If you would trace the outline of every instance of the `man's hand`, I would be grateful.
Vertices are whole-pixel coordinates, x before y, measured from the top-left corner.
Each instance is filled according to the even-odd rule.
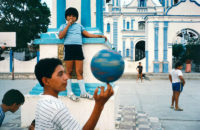
[[[104,105],[108,100],[114,93],[114,92],[110,84],[108,82],[107,84],[107,89],[108,90],[104,91],[104,87],[102,86],[95,89],[97,90],[94,91],[94,95],[93,96],[95,100],[95,103],[103,108]],[[97,96],[98,90],[98,88],[102,89],[101,90],[100,94],[98,95]]]

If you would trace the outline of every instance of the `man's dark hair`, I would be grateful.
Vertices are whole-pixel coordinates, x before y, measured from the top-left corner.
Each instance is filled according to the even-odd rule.
[[[66,8],[65,14],[65,18],[68,16],[72,15],[76,17],[76,20],[78,20],[79,13],[78,12],[76,8],[71,7],[67,9]]]
[[[16,105],[23,104],[25,100],[24,96],[20,91],[15,89],[12,89],[8,91],[4,94],[3,100],[2,98],[2,103],[8,106],[10,106],[14,104],[14,103],[18,104]]]
[[[51,78],[53,73],[55,70],[55,69],[58,65],[62,65],[62,64],[61,60],[60,60],[56,58],[44,58],[46,59],[42,59],[36,64],[34,74],[35,72],[35,75],[41,86],[45,86],[44,85],[42,81],[43,76],[44,77]]]
[[[183,66],[183,63],[182,62],[178,62],[175,64],[175,68],[178,68],[179,66]]]

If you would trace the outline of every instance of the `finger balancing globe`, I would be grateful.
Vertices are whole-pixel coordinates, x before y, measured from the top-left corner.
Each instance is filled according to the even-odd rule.
[[[94,77],[103,82],[109,83],[107,82],[113,82],[120,78],[124,71],[124,61],[121,55],[115,51],[111,50],[101,50],[92,58],[91,65],[91,70],[94,76]]]

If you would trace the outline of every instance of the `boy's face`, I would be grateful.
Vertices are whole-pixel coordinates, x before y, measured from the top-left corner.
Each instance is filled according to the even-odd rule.
[[[68,78],[65,72],[64,73],[64,69],[62,65],[58,65],[53,73],[51,78],[47,78],[47,82],[44,84],[51,89],[53,91],[59,92],[62,91],[66,90],[67,80]]]
[[[178,69],[181,70],[182,70],[183,66],[178,66]]]
[[[68,22],[71,21],[73,22],[71,23],[75,23],[77,19],[74,15],[68,15],[70,16],[66,16],[68,17],[66,18]]]
[[[14,104],[10,106],[10,111],[13,113],[17,111],[21,105],[22,104],[18,104],[18,106],[15,102]]]

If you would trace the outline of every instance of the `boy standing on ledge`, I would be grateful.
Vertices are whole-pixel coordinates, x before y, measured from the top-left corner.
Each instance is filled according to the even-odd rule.
[[[77,78],[78,83],[81,91],[81,93],[80,97],[84,98],[93,99],[92,95],[86,92],[85,87],[85,85],[83,77],[83,65],[84,55],[82,49],[82,36],[84,36],[90,38],[103,38],[107,39],[105,36],[101,35],[97,35],[88,33],[82,25],[75,22],[78,20],[78,14],[79,16],[77,9],[70,7],[65,12],[65,17],[67,21],[68,22],[60,26],[59,33],[59,39],[63,39],[64,37],[64,60],[66,64],[66,73],[69,78],[67,82],[68,82],[67,91],[67,95],[70,99],[74,101],[78,101],[79,100],[78,97],[76,97],[72,91],[72,87],[71,85],[72,83],[71,76],[73,68],[74,64],[75,66],[75,70]]]

